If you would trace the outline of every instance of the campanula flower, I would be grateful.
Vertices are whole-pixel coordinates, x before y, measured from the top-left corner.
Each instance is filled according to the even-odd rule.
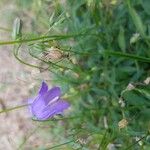
[[[30,112],[31,112],[32,116],[39,120],[46,120],[53,117],[53,116],[59,114],[63,114],[61,113],[71,105],[66,101],[60,98],[61,94],[61,91],[59,87],[53,87],[52,89],[48,90],[48,85],[44,82],[42,82],[42,84],[37,96],[35,98],[31,99],[28,100]]]

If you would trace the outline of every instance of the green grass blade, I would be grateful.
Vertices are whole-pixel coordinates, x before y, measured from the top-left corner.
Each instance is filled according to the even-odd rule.
[[[19,43],[17,44],[21,43],[25,43],[30,42],[43,40],[41,41],[43,42],[56,40],[60,40],[70,38],[81,36],[84,36],[88,34],[84,34],[80,33],[78,34],[73,34],[63,35],[59,35],[45,36],[38,37],[29,39],[16,40],[8,41],[2,41],[1,40],[0,45],[11,45],[16,44]]]
[[[145,33],[145,28],[143,22],[138,14],[132,6],[131,7],[130,0],[128,0],[128,1],[127,5],[128,3],[129,12],[136,27],[138,32],[144,37],[146,36]]]
[[[54,149],[60,147],[64,145],[66,145],[70,143],[74,142],[74,140],[73,140],[60,144],[47,148],[43,149],[46,150]]]
[[[122,57],[127,59],[136,60],[141,62],[150,63],[150,58],[148,58],[144,57],[131,54],[119,52],[109,51],[104,51],[104,54],[111,56]]]

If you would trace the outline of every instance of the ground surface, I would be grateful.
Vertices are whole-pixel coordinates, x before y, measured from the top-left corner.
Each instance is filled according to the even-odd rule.
[[[0,46],[0,110],[13,107],[24,104],[26,103],[28,98],[32,95],[33,91],[38,87],[40,82],[39,83],[35,78],[42,79],[41,74],[39,75],[37,70],[26,66],[17,61],[12,54],[13,46]],[[1,113],[0,116],[0,150],[16,150],[22,143],[22,149],[33,149],[33,147],[37,147],[40,145],[44,144],[45,139],[42,141],[39,136],[37,132],[34,134],[30,136],[31,133],[32,134],[37,126],[31,119],[27,108],[25,107],[20,109],[12,111],[8,113]],[[11,13],[16,9],[14,5],[10,3],[4,2],[6,3],[0,3],[0,27],[10,28],[11,24],[10,25],[11,20],[9,18],[11,17]],[[11,38],[10,32],[0,30],[0,40],[10,40]],[[24,140],[29,136],[31,137],[28,138],[27,143],[23,144]]]

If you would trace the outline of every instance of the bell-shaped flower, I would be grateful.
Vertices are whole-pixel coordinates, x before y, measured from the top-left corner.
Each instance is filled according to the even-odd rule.
[[[42,82],[42,84],[38,94],[35,98],[31,99],[28,100],[30,112],[31,112],[32,116],[39,120],[46,120],[53,117],[53,116],[58,114],[62,114],[64,110],[68,108],[70,105],[67,101],[63,100],[60,98],[61,94],[61,91],[59,87],[53,87],[52,89],[48,90],[48,85],[44,82]]]

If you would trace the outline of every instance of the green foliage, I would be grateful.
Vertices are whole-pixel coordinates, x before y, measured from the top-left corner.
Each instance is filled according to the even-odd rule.
[[[54,148],[64,145],[70,149],[84,149],[88,150],[93,149],[109,149],[111,144],[116,149],[141,149],[146,150],[150,148],[149,134],[150,130],[150,88],[149,83],[142,83],[150,74],[150,43],[149,0],[132,1],[128,0],[83,0],[79,1],[71,0],[62,1],[54,0],[56,1],[41,0],[26,2],[22,0],[19,5],[23,5],[24,9],[31,9],[37,18],[35,25],[36,33],[32,35],[27,33],[17,34],[22,35],[20,40],[0,42],[0,44],[15,44],[19,46],[14,48],[14,55],[19,61],[29,66],[39,68],[40,71],[49,70],[53,75],[53,84],[58,84],[63,88],[64,96],[71,104],[71,110],[66,119],[62,118],[64,126],[53,129],[53,134],[57,141],[64,140],[64,144],[60,142]],[[39,65],[33,65],[19,57],[19,48],[24,44],[28,45],[28,53],[33,57],[39,61]],[[65,128],[65,133],[64,139],[54,132],[56,130],[63,134]],[[129,83],[133,84],[134,88],[130,89],[126,88]],[[53,56],[49,55],[53,52],[59,51],[59,58],[57,53]],[[47,6],[51,6],[52,10],[50,12]],[[38,4],[36,8],[34,3]],[[39,26],[40,32],[37,31]],[[41,26],[44,25],[44,30]],[[141,83],[138,85],[135,83]]]

